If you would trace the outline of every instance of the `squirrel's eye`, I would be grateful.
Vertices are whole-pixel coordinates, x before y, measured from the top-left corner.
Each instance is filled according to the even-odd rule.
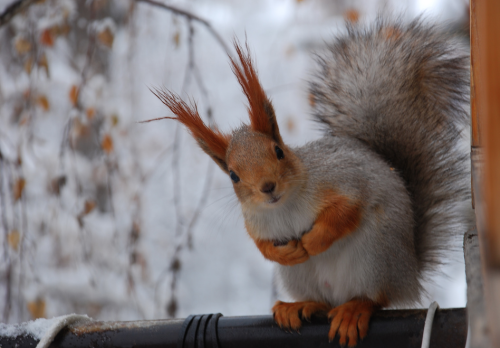
[[[240,180],[240,178],[232,171],[230,171],[230,177],[234,183],[238,183]]]
[[[278,160],[280,160],[284,158],[284,153],[282,149],[277,146],[275,146],[275,150]]]

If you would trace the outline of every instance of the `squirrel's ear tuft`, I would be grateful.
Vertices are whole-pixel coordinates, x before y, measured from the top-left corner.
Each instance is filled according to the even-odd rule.
[[[240,62],[239,65],[231,56],[230,58],[233,72],[236,76],[248,100],[249,104],[248,108],[252,130],[268,135],[281,145],[282,141],[272,103],[266,95],[258,79],[257,73],[254,68],[247,42],[244,51],[238,41],[235,38],[234,43]]]
[[[215,126],[213,129],[209,127],[201,120],[195,103],[191,106],[189,105],[178,96],[167,90],[154,89],[150,91],[163,102],[177,117],[166,117],[172,119],[176,119],[186,126],[201,148],[205,152],[217,163],[222,170],[229,174],[229,172],[226,161],[226,154],[231,137],[230,135],[222,133]]]

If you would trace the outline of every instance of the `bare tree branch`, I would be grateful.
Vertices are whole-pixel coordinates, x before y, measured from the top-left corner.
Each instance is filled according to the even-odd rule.
[[[196,21],[204,25],[214,37],[222,47],[228,56],[232,56],[228,46],[226,44],[220,35],[211,25],[208,21],[197,16],[189,12],[170,5],[168,5],[152,0],[136,0],[136,2],[143,2],[154,6],[159,7],[179,15],[187,17],[187,19]]]
[[[174,203],[176,215],[176,227],[175,234],[176,238],[182,237],[175,249],[170,262],[161,273],[155,285],[155,301],[158,302],[157,292],[159,287],[169,273],[171,273],[170,290],[170,297],[167,303],[166,310],[168,316],[175,317],[177,310],[177,298],[176,294],[178,275],[181,268],[180,254],[186,247],[192,249],[192,232],[206,204],[213,176],[213,166],[209,162],[206,179],[201,194],[200,199],[192,216],[186,227],[180,206],[181,195],[180,190],[179,154],[180,150],[179,146],[180,140],[179,123],[176,129],[173,147],[173,152],[172,165],[174,176],[173,185],[174,199]],[[188,46],[188,62],[181,91],[185,92],[193,77],[207,105],[207,114],[208,122],[212,125],[212,110],[208,96],[208,92],[204,84],[199,70],[196,64],[193,38],[195,33],[192,23],[194,18],[186,15],[189,29],[189,35],[187,40]],[[150,122],[150,120],[140,122]]]
[[[7,223],[6,210],[7,208],[4,195],[4,160],[2,154],[0,150],[0,209],[1,225],[3,229],[4,234],[3,249],[3,256],[4,260],[7,264],[5,277],[3,281],[5,284],[5,301],[3,311],[3,315],[2,322],[8,322],[9,317],[11,308],[12,286],[12,264],[10,254],[9,256],[8,235],[9,231]]]
[[[5,8],[5,9],[0,15],[0,27],[1,27],[9,22],[14,16],[23,11],[31,5],[36,2],[41,0],[18,0],[13,2]]]

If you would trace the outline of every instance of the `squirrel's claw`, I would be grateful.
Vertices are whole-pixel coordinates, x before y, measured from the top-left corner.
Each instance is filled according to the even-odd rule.
[[[299,329],[302,323],[300,317],[303,319],[309,320],[313,314],[321,311],[325,312],[331,308],[331,307],[326,304],[312,301],[289,303],[277,301],[272,310],[276,323],[283,329],[290,329],[298,332]]]
[[[283,329],[291,329],[297,331],[301,326],[301,321],[299,317],[299,307],[294,303],[288,303],[277,301],[275,305],[272,309],[276,323]]]
[[[366,336],[368,331],[370,318],[376,306],[372,301],[355,299],[332,309],[328,314],[328,318],[331,320],[331,324],[328,337],[330,343],[338,333],[339,337],[339,345],[344,346],[348,343],[349,348],[357,345],[358,341],[358,333],[361,340]]]

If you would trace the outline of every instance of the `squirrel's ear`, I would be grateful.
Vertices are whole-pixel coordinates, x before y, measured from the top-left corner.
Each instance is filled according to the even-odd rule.
[[[233,72],[236,76],[248,100],[249,104],[248,108],[252,130],[268,135],[281,145],[283,143],[280,134],[273,106],[271,102],[265,93],[258,79],[257,73],[254,68],[249,49],[248,44],[245,44],[246,52],[244,52],[236,38],[234,44],[236,50],[241,64],[238,64],[231,56],[230,58]]]
[[[186,126],[201,148],[205,152],[216,162],[223,171],[229,174],[228,167],[226,161],[226,154],[230,140],[230,135],[222,133],[216,128],[210,128],[201,120],[195,103],[191,107],[178,96],[167,90],[160,90],[156,89],[151,91],[178,117],[166,117],[172,119],[176,119]]]

